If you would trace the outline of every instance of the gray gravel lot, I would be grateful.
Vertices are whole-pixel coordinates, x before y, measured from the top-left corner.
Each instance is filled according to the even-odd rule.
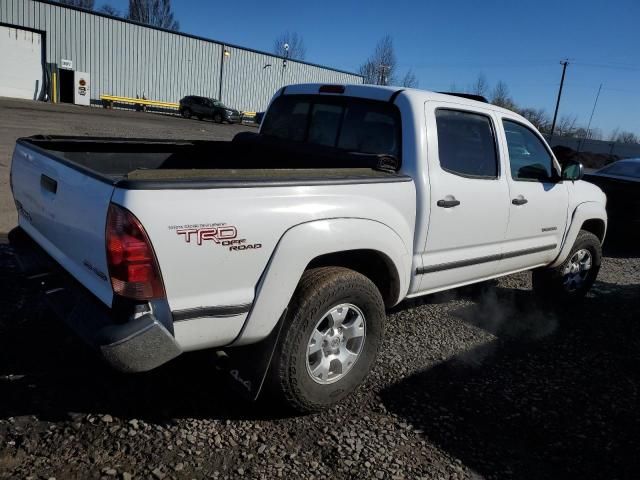
[[[18,273],[10,246],[0,246],[0,478],[289,478],[460,479],[637,478],[640,467],[640,327],[640,243],[618,241],[607,249],[603,268],[594,289],[579,307],[549,310],[537,304],[530,290],[530,275],[523,274],[406,303],[389,312],[386,337],[376,368],[358,393],[328,412],[298,418],[279,414],[270,404],[245,402],[215,369],[210,352],[185,355],[153,372],[129,376],[110,371],[39,304]],[[144,113],[90,111],[70,131],[59,124],[56,132],[46,129],[46,115],[54,115],[47,105],[44,113],[35,114],[38,132],[118,135],[125,130],[131,136],[197,137],[233,134],[237,128],[169,118],[147,119]],[[82,122],[93,123],[97,117],[106,127],[81,130]],[[4,112],[0,116],[0,133],[7,121]],[[5,133],[1,133],[0,148],[5,149]],[[75,115],[54,110],[65,118]]]

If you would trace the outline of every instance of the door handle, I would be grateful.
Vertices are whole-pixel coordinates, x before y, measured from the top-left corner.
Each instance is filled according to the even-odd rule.
[[[55,194],[57,193],[57,181],[48,176],[44,174],[41,174],[41,179],[40,184],[43,189],[52,193]]]
[[[528,200],[522,196],[520,196],[511,200],[513,201],[511,203],[514,205],[523,205],[529,202],[528,201]]]
[[[437,206],[439,207],[446,208],[450,208],[458,206],[461,202],[460,201],[455,199],[456,198],[453,198],[449,199],[442,199],[437,201]]]

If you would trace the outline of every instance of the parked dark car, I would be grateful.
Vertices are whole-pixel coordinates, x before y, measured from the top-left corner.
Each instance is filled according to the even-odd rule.
[[[640,158],[619,160],[596,171],[585,175],[584,179],[599,186],[607,196],[607,210],[610,226],[615,229],[636,232],[640,231]]]
[[[241,113],[237,110],[228,107],[218,100],[210,98],[198,96],[186,96],[180,100],[179,105],[180,114],[185,118],[197,117],[200,120],[204,118],[209,118],[218,123],[226,122],[233,123],[240,123],[242,119]]]

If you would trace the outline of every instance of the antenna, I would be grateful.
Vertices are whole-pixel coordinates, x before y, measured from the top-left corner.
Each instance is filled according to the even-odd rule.
[[[588,124],[585,135],[582,140],[577,151],[580,152],[581,148],[584,144],[585,140],[590,138],[590,127],[592,120],[601,91],[602,87],[602,83],[601,83],[598,90],[594,103]]]
[[[550,135],[552,138],[554,133],[556,122],[560,101],[564,82],[566,69],[569,63],[568,58],[564,60],[559,63],[564,66],[563,67],[560,85],[558,93],[556,105]]]

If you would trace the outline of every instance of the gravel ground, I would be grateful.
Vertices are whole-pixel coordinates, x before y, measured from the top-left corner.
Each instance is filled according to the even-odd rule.
[[[528,273],[402,305],[389,313],[386,340],[375,369],[358,393],[331,411],[303,417],[278,416],[272,405],[245,402],[215,369],[211,353],[188,354],[153,372],[131,376],[115,373],[102,364],[36,302],[21,281],[9,246],[0,244],[1,283],[0,326],[0,478],[292,478],[464,479],[469,478],[637,478],[640,465],[639,365],[640,331],[640,257],[635,252],[609,252],[594,290],[579,308],[549,312],[537,307],[531,293]]]
[[[603,268],[593,291],[578,308],[549,311],[537,305],[531,293],[528,273],[403,304],[389,313],[385,343],[374,371],[357,394],[330,411],[302,417],[281,416],[271,404],[246,402],[215,369],[211,352],[188,354],[153,372],[129,376],[110,371],[45,310],[20,278],[10,246],[0,244],[0,478],[122,478],[294,478],[455,479],[638,478],[640,467],[639,358],[640,347],[640,251],[636,243],[607,249]],[[196,130],[181,131],[177,128],[204,129],[197,135],[232,135],[238,128],[129,112],[101,112],[82,113],[73,133],[144,136],[196,136]],[[8,135],[0,125],[0,148],[6,148],[6,138],[39,132],[70,133],[65,127],[44,130],[42,116],[72,122],[74,113],[59,110],[79,108],[48,106],[31,121],[34,125]],[[87,115],[105,126],[81,129]],[[16,110],[27,116],[25,104]]]

